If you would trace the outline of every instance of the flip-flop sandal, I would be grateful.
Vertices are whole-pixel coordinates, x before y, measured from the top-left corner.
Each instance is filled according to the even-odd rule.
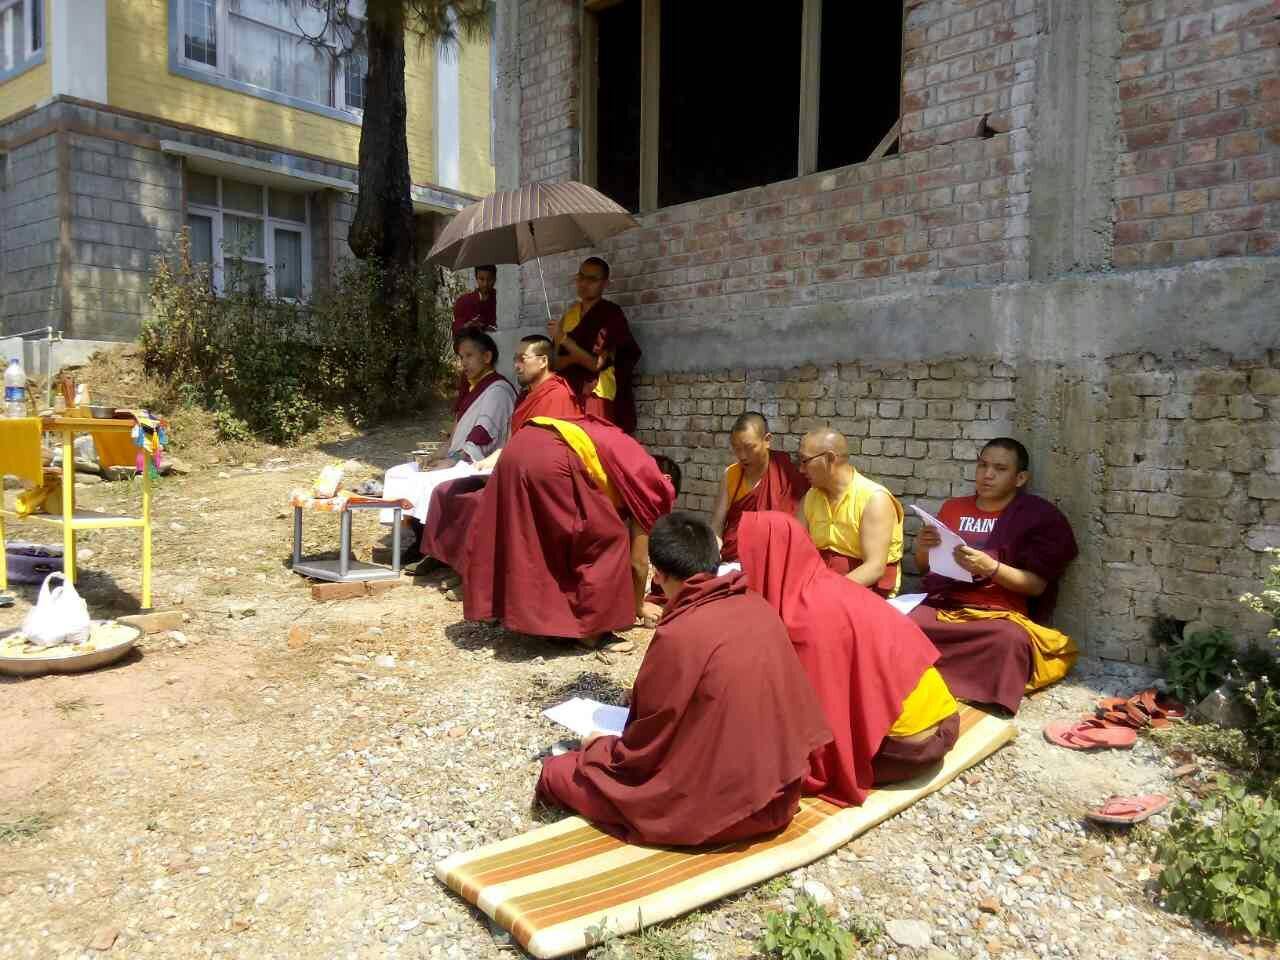
[[[1143,795],[1139,796],[1112,796],[1100,807],[1087,812],[1086,816],[1089,820],[1100,823],[1130,825],[1138,823],[1163,810],[1170,804],[1170,798],[1162,795]]]
[[[1052,721],[1043,728],[1043,735],[1047,742],[1070,749],[1081,751],[1109,748],[1123,749],[1132,747],[1137,739],[1137,732],[1129,727],[1108,725],[1094,718],[1087,718],[1080,720],[1064,720]]]

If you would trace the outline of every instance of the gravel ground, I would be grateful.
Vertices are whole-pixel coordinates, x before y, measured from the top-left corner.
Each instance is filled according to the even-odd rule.
[[[397,461],[425,430],[410,426],[255,465],[223,466],[162,484],[157,496],[157,605],[186,612],[183,629],[146,638],[139,656],[98,674],[0,682],[8,743],[0,767],[0,957],[24,958],[99,956],[201,957],[482,958],[519,954],[506,936],[434,880],[434,863],[448,854],[527,830],[546,814],[529,806],[540,755],[566,732],[544,720],[540,710],[575,694],[616,701],[636,674],[649,632],[632,631],[639,648],[632,655],[586,655],[465,621],[431,576],[376,597],[320,605],[287,567],[291,521],[283,506],[288,491],[336,456],[359,460],[355,480]],[[1156,905],[1148,851],[1124,832],[1085,827],[1082,812],[1114,792],[1185,792],[1208,772],[1175,781],[1171,771],[1181,763],[1143,740],[1133,751],[1084,756],[1049,746],[1038,733],[1048,719],[1085,713],[1095,696],[1133,692],[1149,679],[1135,668],[1086,661],[1068,681],[1029,700],[1017,719],[1019,739],[956,782],[820,862],[673,923],[667,957],[751,957],[766,911],[787,906],[805,884],[843,918],[870,914],[890,929],[867,953],[886,958],[1056,957],[1148,960],[1250,955]],[[136,591],[135,542],[122,533],[95,535],[83,589],[96,616],[122,611]],[[84,488],[85,503],[110,506],[125,495],[116,486]],[[307,527],[312,548],[337,540],[321,517]],[[19,623],[30,594],[0,614],[0,629]],[[356,526],[366,551],[381,533],[370,521]]]

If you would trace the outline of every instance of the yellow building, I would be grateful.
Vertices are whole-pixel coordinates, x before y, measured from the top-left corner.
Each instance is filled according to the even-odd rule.
[[[195,254],[211,261],[219,285],[231,247],[271,293],[304,298],[348,252],[344,238],[354,210],[361,120],[365,99],[362,0],[351,0],[349,21],[335,28],[309,0],[0,0],[0,335],[51,325],[78,340],[132,339],[147,311],[147,275],[151,261],[188,226]],[[447,49],[406,38],[407,133],[414,205],[427,238],[440,218],[493,189],[490,43],[467,41]]]

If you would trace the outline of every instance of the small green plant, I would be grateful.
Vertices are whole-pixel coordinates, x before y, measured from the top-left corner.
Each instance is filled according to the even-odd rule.
[[[1280,937],[1280,802],[1273,796],[1262,798],[1249,794],[1243,785],[1222,778],[1217,791],[1206,799],[1199,811],[1182,801],[1172,809],[1170,830],[1157,844],[1157,858],[1165,865],[1157,880],[1166,906],[1171,910],[1202,920],[1227,924],[1253,935],[1274,939]]]
[[[267,295],[262,284],[238,275],[240,260],[229,254],[222,294],[214,291],[207,265],[192,261],[189,237],[184,229],[173,251],[154,260],[150,291],[153,317],[145,324],[140,337],[147,370],[167,383],[167,396],[156,398],[172,413],[182,402],[213,411],[216,428],[222,440],[240,443],[255,439],[292,444],[330,415],[344,415],[358,422],[420,409],[454,379],[451,332],[451,303],[461,290],[459,279],[433,270],[399,278],[376,262],[344,260],[307,303]]]
[[[1255,758],[1254,772],[1264,778],[1275,778],[1280,775],[1280,696],[1267,675],[1246,685],[1243,694],[1244,698],[1254,712],[1254,721],[1245,731],[1246,738]]]
[[[1272,624],[1267,637],[1274,643],[1280,643],[1280,548],[1271,548],[1267,551],[1277,560],[1269,569],[1264,579],[1262,591],[1258,594],[1246,593],[1239,598],[1240,602],[1257,613],[1270,617]]]
[[[882,938],[885,932],[885,927],[880,918],[872,914],[858,913],[851,916],[849,923],[849,928],[856,941],[863,947],[871,947]]]
[[[0,820],[0,842],[15,842],[22,839],[29,839],[48,829],[52,822],[48,817],[42,814],[35,814],[11,820]]]
[[[1177,697],[1187,703],[1198,703],[1219,686],[1228,673],[1235,650],[1230,633],[1218,628],[1196,633],[1171,645],[1166,655],[1165,674],[1171,688]]]
[[[795,912],[773,911],[766,916],[766,927],[758,945],[765,956],[782,960],[849,960],[855,948],[855,937],[850,931],[839,926],[827,912],[811,896],[802,893],[798,896]]]

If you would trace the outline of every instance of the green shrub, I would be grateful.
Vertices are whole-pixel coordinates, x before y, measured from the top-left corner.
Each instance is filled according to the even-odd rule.
[[[1262,592],[1258,594],[1246,593],[1239,598],[1240,602],[1259,614],[1270,617],[1272,624],[1268,636],[1275,643],[1280,643],[1280,548],[1271,548],[1267,551],[1279,562],[1271,565],[1264,579]]]
[[[1198,703],[1219,686],[1228,673],[1235,650],[1230,633],[1221,628],[1197,633],[1172,643],[1166,654],[1165,675],[1174,694],[1181,700],[1190,704]]]
[[[144,327],[141,339],[146,367],[170,380],[176,398],[213,410],[220,435],[227,440],[259,439],[290,444],[315,428],[326,414],[343,415],[359,422],[389,413],[419,410],[452,378],[451,305],[459,286],[437,270],[397,280],[375,262],[346,260],[307,305],[267,296],[259,284],[244,282],[229,265],[224,295],[213,292],[207,265],[191,262],[189,239],[184,231],[173,253],[155,260],[151,286],[153,317]],[[417,317],[408,318],[409,303],[418,302]]]
[[[766,928],[759,942],[760,950],[765,956],[782,960],[846,960],[853,955],[855,939],[852,933],[838,925],[826,911],[811,896],[802,893],[798,898],[795,912],[773,911],[766,916]]]
[[[1157,844],[1157,858],[1165,865],[1157,880],[1167,908],[1197,919],[1228,924],[1256,936],[1280,939],[1280,802],[1273,796],[1262,798],[1248,794],[1243,786],[1224,779],[1198,811],[1183,801],[1173,807],[1170,830]]]

